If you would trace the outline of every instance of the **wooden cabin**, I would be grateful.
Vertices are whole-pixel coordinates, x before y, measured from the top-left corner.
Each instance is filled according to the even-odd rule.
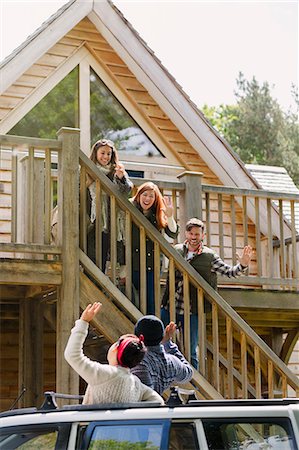
[[[104,349],[121,334],[132,331],[136,321],[146,310],[145,241],[151,238],[155,243],[156,267],[163,267],[155,272],[155,303],[158,316],[166,274],[169,273],[171,298],[174,298],[174,270],[182,271],[184,281],[186,329],[184,343],[185,357],[190,358],[189,327],[189,282],[198,289],[200,371],[195,371],[192,382],[199,398],[249,398],[299,396],[298,370],[294,374],[287,365],[298,338],[299,318],[298,231],[295,225],[295,211],[299,203],[299,194],[263,190],[229,145],[213,128],[117,8],[109,1],[71,0],[46,22],[1,64],[0,126],[0,204],[1,392],[0,409],[18,406],[39,405],[44,390],[76,394],[84,388],[78,377],[64,360],[63,353],[71,329],[82,308],[91,301],[100,300],[103,304],[103,312],[92,325],[85,349],[92,357],[104,359]],[[246,275],[236,279],[219,279],[219,292],[214,291],[177,253],[172,246],[115,188],[88,158],[92,142],[99,138],[109,138],[116,142],[120,157],[136,187],[147,179],[154,180],[166,196],[171,196],[183,239],[185,221],[192,216],[202,217],[206,225],[206,242],[229,264],[236,264],[236,254],[248,242],[254,247],[254,258]],[[95,179],[98,205],[104,192],[111,201],[111,261],[105,273],[101,267],[101,221],[97,220],[97,265],[86,254],[86,174]],[[137,308],[131,301],[131,225],[133,221],[140,229],[141,238],[140,251],[140,303]],[[116,221],[119,210],[125,215],[126,287],[118,285]],[[51,240],[51,215],[56,204],[58,213],[56,241]],[[171,299],[170,310],[171,318],[175,318],[175,304]],[[204,300],[211,304],[211,313],[205,313]],[[290,212],[289,219],[283,213],[287,204]]]

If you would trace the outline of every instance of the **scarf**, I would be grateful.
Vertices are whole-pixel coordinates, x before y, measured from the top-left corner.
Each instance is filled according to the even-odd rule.
[[[102,189],[102,202],[101,206],[102,228],[103,232],[108,233],[110,228],[109,213],[109,195]],[[119,208],[117,211],[116,225],[117,229],[117,241],[121,241],[125,242],[125,212]],[[96,182],[94,181],[88,188],[90,193],[91,199],[91,205],[90,222],[94,223],[96,216]],[[112,165],[103,166],[97,163],[97,167],[107,176],[111,173]],[[112,180],[114,182],[114,176]]]
[[[106,193],[102,191],[102,203],[101,207],[102,219],[102,223],[103,231],[106,232],[108,231],[108,197]],[[91,199],[91,209],[90,220],[93,224],[96,218],[96,183],[94,180],[88,188],[90,193]],[[107,165],[108,166],[103,166],[98,163],[97,162],[97,166],[107,177],[111,169],[111,164]]]
[[[188,251],[187,256],[190,251],[191,253],[192,251],[193,255],[191,258],[187,259],[189,261],[195,257],[196,256],[201,254],[203,249],[203,245],[202,240],[199,244],[195,249],[196,250],[190,250],[189,248],[189,244],[188,240],[185,240],[184,244],[186,247]]]

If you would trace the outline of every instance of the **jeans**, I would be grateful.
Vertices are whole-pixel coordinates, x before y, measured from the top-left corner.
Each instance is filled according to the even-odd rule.
[[[198,314],[190,314],[190,343],[191,363],[198,371],[199,365],[196,349],[197,351],[198,339]],[[170,322],[170,315],[168,310],[162,307],[161,310],[161,319],[165,326]],[[176,321],[177,325],[181,324],[183,333],[184,331],[184,314],[176,314]]]
[[[96,225],[94,222],[94,225],[90,231],[88,232],[87,239],[87,254],[91,260],[95,263],[96,263],[96,237],[95,233],[96,229]],[[108,255],[110,248],[110,234],[108,233],[102,232],[102,253],[101,257],[102,267],[102,271],[105,273],[106,264],[108,259]]]
[[[154,287],[154,271],[147,271],[146,276],[146,297],[147,301],[146,314],[155,314],[155,310]],[[139,296],[140,288],[140,271],[133,271],[132,274],[133,291],[132,296],[133,302],[140,310],[140,300]],[[138,296],[138,299],[135,297]]]

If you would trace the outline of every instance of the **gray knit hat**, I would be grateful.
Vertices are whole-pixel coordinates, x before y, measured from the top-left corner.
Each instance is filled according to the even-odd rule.
[[[153,315],[146,315],[139,319],[135,326],[135,333],[137,336],[144,335],[144,344],[147,346],[152,346],[160,344],[163,338],[164,334],[164,326],[162,321],[157,317]]]

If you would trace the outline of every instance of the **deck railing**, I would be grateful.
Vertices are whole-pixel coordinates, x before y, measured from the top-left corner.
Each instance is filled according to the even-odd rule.
[[[189,294],[191,285],[195,288],[197,293],[198,326],[199,336],[198,346],[199,352],[199,371],[224,398],[250,398],[296,396],[299,392],[299,383],[296,377],[279,358],[234,310],[223,299],[174,249],[148,221],[117,189],[81,151],[80,156],[81,175],[80,194],[80,223],[81,249],[85,254],[87,250],[86,241],[87,227],[85,199],[87,174],[95,181],[97,210],[96,218],[97,228],[96,234],[97,266],[101,263],[101,206],[104,195],[108,196],[110,204],[110,261],[110,266],[105,269],[114,286],[118,284],[117,273],[117,218],[121,211],[125,218],[126,274],[125,296],[135,302],[136,307],[144,314],[147,308],[146,287],[147,280],[146,251],[146,241],[151,240],[154,244],[154,257],[155,261],[154,280],[155,314],[160,316],[161,293],[161,258],[166,258],[168,263],[170,302],[169,307],[171,320],[176,320],[175,289],[175,274],[177,270],[182,275],[184,292],[184,314],[185,318],[184,341],[184,353],[190,360],[190,301]],[[132,294],[132,254],[131,250],[132,230],[132,222],[139,228],[140,236],[140,285],[138,301]],[[104,290],[108,288],[105,282],[97,280]],[[114,294],[108,292],[112,299]]]
[[[206,228],[206,244],[218,252],[221,258],[229,264],[236,264],[236,255],[248,242],[254,249],[254,256],[247,275],[238,279],[228,280],[224,278],[219,279],[220,284],[227,284],[255,286],[278,289],[299,289],[299,264],[298,260],[299,250],[299,195],[273,192],[256,189],[245,189],[201,184],[202,174],[193,173],[189,178],[186,174],[175,181],[154,180],[164,194],[172,198],[176,219],[181,227],[180,241],[184,238],[184,222],[193,214],[203,218]],[[11,179],[7,179],[2,190],[2,216],[1,252],[11,253],[12,247],[7,244],[15,244],[14,257],[25,253],[34,254],[33,244],[39,245],[35,249],[35,254],[59,254],[59,249],[49,248],[51,241],[51,214],[58,199],[57,180],[60,171],[59,156],[62,146],[62,140],[49,140],[5,135],[0,137],[1,149],[1,163],[3,167],[10,168]],[[136,187],[146,179],[132,178]]]
[[[5,252],[5,256],[38,258],[56,255],[61,255],[61,248],[51,243],[51,217],[52,211],[57,201],[57,181],[59,152],[62,148],[62,142],[58,140],[42,139],[5,135],[0,137],[1,153],[1,168],[6,169],[5,184],[3,182],[1,211],[2,229],[0,247],[0,253]]]
[[[189,178],[185,176],[185,182],[171,182],[154,180],[164,194],[172,198],[175,211],[175,217],[181,227],[181,242],[184,238],[184,225],[187,219],[193,216],[201,217],[205,224],[206,245],[216,250],[221,258],[228,264],[233,265],[237,262],[237,254],[241,252],[244,246],[250,244],[255,251],[248,271],[244,277],[233,279],[219,277],[219,285],[243,285],[277,289],[299,289],[299,194],[280,193],[255,189],[246,189],[206,185],[201,183],[202,174],[195,174],[198,181],[194,183],[195,173],[191,173],[192,187],[188,189]],[[138,186],[146,180],[133,178],[134,184]],[[191,201],[185,192],[191,190],[193,195]]]
[[[86,174],[95,180],[97,201],[96,214],[96,262],[100,267],[101,255],[101,202],[104,195],[110,198],[110,262],[107,273],[114,285],[118,285],[117,228],[119,213],[125,217],[126,287],[120,286],[128,299],[134,301],[142,313],[146,313],[146,239],[154,241],[155,256],[154,287],[156,315],[160,315],[160,305],[163,286],[161,282],[161,260],[167,261],[170,293],[170,318],[175,321],[175,270],[182,274],[184,290],[184,312],[185,316],[184,349],[186,356],[190,358],[190,303],[189,292],[191,285],[196,289],[199,324],[199,348],[200,373],[225,397],[249,397],[299,395],[298,380],[282,362],[240,317],[199,275],[173,248],[166,240],[128,200],[120,194],[115,187],[82,152],[78,155],[78,133],[66,131],[62,132],[67,142],[64,155],[64,142],[7,136],[1,136],[1,149],[12,149],[11,241],[0,244],[0,252],[40,253],[43,257],[59,257],[61,246],[50,246],[51,209],[55,205],[51,188],[57,175],[58,181],[58,243],[62,242],[62,252],[72,264],[63,265],[65,271],[72,270],[64,278],[70,281],[64,285],[65,296],[68,300],[62,308],[61,317],[67,317],[71,293],[78,288],[78,254],[75,248],[78,234],[79,166],[80,170],[80,248],[86,253],[87,220],[86,213]],[[215,228],[219,227],[218,240],[219,252],[226,260],[234,262],[234,253],[246,243],[246,228],[249,243],[251,236],[251,225],[244,212],[239,213],[240,199],[243,207],[251,218],[251,197],[253,197],[256,218],[253,222],[257,253],[257,275],[248,275],[245,283],[260,284],[278,284],[274,276],[263,277],[262,253],[263,247],[262,238],[264,234],[271,253],[284,248],[283,255],[287,254],[284,246],[291,245],[291,271],[281,263],[282,271],[279,275],[279,285],[295,287],[298,268],[297,255],[292,248],[296,246],[295,207],[299,199],[295,196],[227,188],[200,185],[201,195],[196,197],[203,217],[207,225],[207,237],[209,245],[214,246]],[[171,195],[177,211],[176,216],[182,227],[192,208],[188,204],[188,184],[186,180],[175,183],[164,182],[159,185],[166,195]],[[138,300],[132,298],[132,254],[131,250],[132,222],[140,229],[140,286]],[[283,216],[283,205],[277,209],[273,200],[280,202],[289,201],[291,206],[291,218],[290,222]],[[236,211],[225,220],[227,195],[230,199],[230,211]],[[243,219],[243,234],[239,243],[240,229],[238,219],[238,213]],[[265,208],[259,204],[266,201],[269,220],[262,219]],[[217,196],[216,218],[214,212],[213,194]],[[273,246],[273,236],[279,238],[279,246]],[[51,167],[55,161],[58,165],[56,175]],[[225,254],[231,241],[232,254]],[[21,158],[17,151],[21,148],[24,152]],[[67,319],[71,326],[73,319],[70,315]],[[231,232],[227,232],[227,221],[230,226]],[[64,227],[67,220],[70,228]],[[20,217],[19,206],[23,212]]]

